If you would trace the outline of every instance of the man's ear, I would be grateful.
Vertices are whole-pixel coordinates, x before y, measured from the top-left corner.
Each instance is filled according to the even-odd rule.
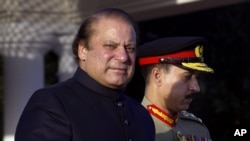
[[[85,41],[80,41],[78,45],[78,53],[79,59],[85,61],[86,58],[87,48],[84,42]]]
[[[163,73],[162,69],[161,69],[157,67],[156,67],[152,69],[151,74],[151,78],[156,85],[161,85],[162,79],[161,81],[163,74]]]

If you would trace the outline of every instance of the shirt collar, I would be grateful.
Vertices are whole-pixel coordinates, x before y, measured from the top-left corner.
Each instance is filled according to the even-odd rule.
[[[124,89],[112,89],[102,85],[98,82],[92,78],[83,70],[79,67],[78,67],[74,76],[72,77],[75,79],[83,85],[89,89],[90,89],[98,94],[109,97],[118,98],[120,94],[122,94],[124,91]]]

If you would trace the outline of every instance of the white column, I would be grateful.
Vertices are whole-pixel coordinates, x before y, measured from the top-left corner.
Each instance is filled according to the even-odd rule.
[[[0,35],[0,53],[2,53],[4,58],[4,134],[3,141],[14,141],[14,136],[17,124],[21,114],[28,100],[34,91],[40,88],[44,87],[44,55],[49,49],[53,49],[52,46],[54,46],[56,50],[60,57],[59,71],[58,74],[60,78],[60,81],[64,80],[72,76],[73,72],[75,71],[76,65],[73,59],[71,48],[72,41],[78,26],[74,24],[60,23],[56,23],[50,24],[41,22],[37,23],[22,22],[20,23],[11,23],[5,24],[0,26],[3,32]]]
[[[62,45],[62,49],[60,50],[59,59],[59,67],[58,71],[59,81],[63,81],[71,77],[73,77],[72,76],[76,69],[76,64],[73,55],[71,47],[72,41],[72,36],[64,36],[60,38],[60,41]]]
[[[30,59],[25,57],[11,56],[5,56],[4,59],[4,86],[5,84],[4,91],[4,141],[12,141],[15,139],[13,139],[17,123],[20,115],[23,110],[23,109],[31,95],[36,89],[43,87],[44,82],[43,71],[43,56],[39,55],[36,54],[34,58]]]
[[[44,46],[35,47],[31,45],[33,44],[26,43],[27,47],[23,47],[22,50],[12,50],[13,47],[9,46],[7,50],[5,50],[4,59],[4,136],[3,141],[14,141],[14,135],[19,118],[27,102],[31,95],[35,90],[44,86],[44,60],[43,55],[47,48],[48,47]],[[10,43],[6,45],[11,45]]]
[[[72,76],[76,69],[77,65],[74,59],[72,49],[72,43],[74,39],[75,35],[76,30],[77,32],[78,25],[74,24],[71,24],[67,25],[68,29],[63,32],[66,33],[58,38],[60,46],[57,46],[54,51],[56,52],[59,57],[59,63],[58,74],[59,80],[60,82],[65,80],[71,77],[73,77]]]

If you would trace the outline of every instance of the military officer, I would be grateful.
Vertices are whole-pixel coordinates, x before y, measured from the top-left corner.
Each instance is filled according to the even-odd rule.
[[[211,140],[210,134],[208,129],[201,119],[195,116],[194,114],[187,112],[190,104],[195,94],[199,93],[200,89],[197,78],[202,73],[214,73],[213,69],[209,67],[204,63],[203,52],[203,47],[207,46],[207,41],[202,37],[170,37],[166,38],[162,38],[142,45],[138,50],[138,59],[142,74],[145,80],[145,93],[142,104],[152,116],[155,125],[156,137],[155,141],[178,141]]]

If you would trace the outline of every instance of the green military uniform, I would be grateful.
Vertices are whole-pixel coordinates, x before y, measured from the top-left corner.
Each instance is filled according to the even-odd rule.
[[[151,77],[152,72],[147,72],[153,69],[147,66],[158,64],[170,64],[183,69],[193,72],[213,73],[215,71],[211,68],[204,62],[203,53],[203,49],[207,44],[206,38],[201,37],[166,37],[145,44],[141,46],[138,50],[139,65],[142,69],[143,76],[147,82]],[[150,101],[144,96],[142,103],[148,111],[152,117],[155,124],[156,136],[156,141],[211,141],[208,129],[199,118],[190,113],[186,111],[181,111],[174,117],[170,115]],[[189,88],[189,95],[187,95],[192,97],[186,97],[186,99],[192,99],[193,95],[190,94],[199,92],[198,85],[197,88]],[[151,93],[150,89],[151,87],[146,84],[146,90],[145,95],[152,95],[157,96],[153,93]]]
[[[209,132],[207,128],[203,123],[200,118],[198,118],[191,113],[190,113],[186,111],[179,112],[177,116],[175,117],[170,117],[160,109],[156,106],[151,103],[146,97],[144,97],[142,103],[143,106],[148,110],[152,117],[155,124],[156,137],[155,141],[211,141]]]

